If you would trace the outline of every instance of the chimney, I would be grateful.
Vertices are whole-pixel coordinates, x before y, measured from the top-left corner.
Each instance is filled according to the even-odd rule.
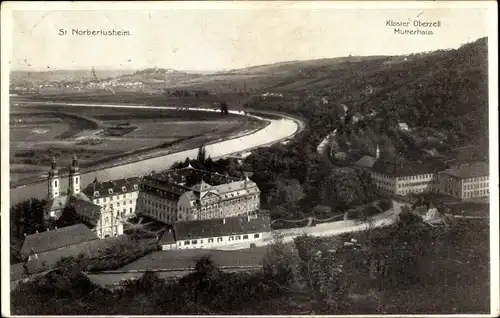
[[[24,233],[25,238],[27,235],[27,233]]]
[[[37,229],[36,231],[37,235],[39,232]]]
[[[55,227],[56,231],[58,229],[56,225]]]
[[[225,216],[222,221],[222,224],[226,224],[226,221]]]

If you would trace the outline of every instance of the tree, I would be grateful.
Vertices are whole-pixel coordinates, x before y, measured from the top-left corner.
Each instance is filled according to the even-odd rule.
[[[204,164],[206,159],[206,151],[204,147],[202,146],[200,146],[198,150],[197,161],[202,164]]]
[[[46,200],[36,198],[33,198],[22,201],[10,208],[10,216],[11,221],[15,224],[15,228],[16,232],[14,236],[16,238],[22,237],[24,233],[31,234],[37,230],[41,231],[45,229],[44,222],[44,208],[47,202]]]
[[[54,222],[54,225],[60,228],[73,225],[80,223],[80,219],[73,205],[69,205],[64,208],[62,213],[60,217]]]
[[[219,271],[218,270],[215,264],[211,258],[210,256],[203,256],[203,257],[196,261],[195,268],[196,273],[198,273],[202,275],[210,275],[214,274]]]
[[[221,101],[223,102],[220,102],[220,110],[222,115],[227,115],[229,114],[228,109],[229,111],[228,105],[225,101]]]

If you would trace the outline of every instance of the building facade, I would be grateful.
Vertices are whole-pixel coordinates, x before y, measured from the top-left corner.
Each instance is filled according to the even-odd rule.
[[[482,162],[474,162],[455,166],[438,173],[439,186],[438,191],[458,198],[464,201],[472,201],[485,202],[489,200],[489,164]]]
[[[198,169],[189,166],[185,168],[172,170],[144,177],[141,183],[138,204],[139,213],[168,224],[179,222],[224,218],[251,213],[260,210],[260,191],[255,183],[247,177],[242,180]]]
[[[487,163],[481,162],[477,162],[458,165],[441,171],[435,171],[421,164],[413,162],[405,162],[397,164],[389,164],[376,159],[372,157],[365,156],[356,163],[359,167],[366,169],[370,173],[372,180],[379,191],[385,194],[392,195],[400,195],[404,196],[412,193],[415,194],[427,192],[436,192],[446,194],[460,199],[463,201],[470,201],[487,202],[489,199],[489,167]]]
[[[209,219],[194,221],[175,223],[160,239],[160,244],[163,250],[192,249],[214,249],[235,244],[248,244],[248,248],[253,244],[257,245],[270,238],[270,218],[266,215],[255,215],[236,216],[219,219]]]
[[[65,209],[69,208],[73,208],[80,221],[90,227],[96,234],[100,238],[114,237],[123,234],[123,226],[119,219],[113,216],[112,211],[103,208],[99,205],[94,203],[81,189],[81,185],[80,172],[76,156],[74,156],[69,171],[68,189],[65,192],[60,190],[60,177],[58,169],[54,158],[48,176],[48,199],[47,204],[44,208],[44,221],[47,223],[59,219]]]

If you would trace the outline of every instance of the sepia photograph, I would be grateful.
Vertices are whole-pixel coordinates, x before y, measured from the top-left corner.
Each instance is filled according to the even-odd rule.
[[[1,133],[2,316],[66,316],[271,315],[290,316],[333,315],[478,315],[491,318],[499,315],[498,102],[497,3],[492,1],[390,1],[320,1],[64,2],[6,2],[1,7],[2,56]]]

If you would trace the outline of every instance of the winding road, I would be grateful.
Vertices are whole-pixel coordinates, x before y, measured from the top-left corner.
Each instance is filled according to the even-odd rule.
[[[230,110],[230,113],[253,117],[257,119],[270,121],[270,124],[264,128],[249,134],[233,138],[223,140],[219,140],[205,146],[206,154],[215,159],[224,156],[243,151],[247,151],[259,147],[266,146],[292,138],[297,133],[304,127],[304,123],[295,118],[280,114],[281,119],[269,119],[258,116],[253,110],[251,114],[240,111]],[[87,185],[97,177],[100,181],[117,179],[127,177],[135,177],[149,173],[153,170],[157,171],[166,170],[175,162],[184,160],[188,157],[195,158],[198,152],[198,148],[194,148],[186,150],[152,158],[117,165],[99,170],[82,173],[81,180],[83,185]],[[31,197],[44,198],[47,193],[47,185],[45,181],[28,184],[10,190],[10,206]],[[117,108],[121,111],[125,111],[132,108],[172,110],[178,110],[178,107],[162,106],[124,105],[90,104],[58,103],[49,103],[52,104],[65,105],[73,107],[106,107]],[[189,108],[182,108],[188,111],[196,111],[219,112],[215,109]],[[68,178],[61,178],[60,182],[62,190],[68,187]]]

